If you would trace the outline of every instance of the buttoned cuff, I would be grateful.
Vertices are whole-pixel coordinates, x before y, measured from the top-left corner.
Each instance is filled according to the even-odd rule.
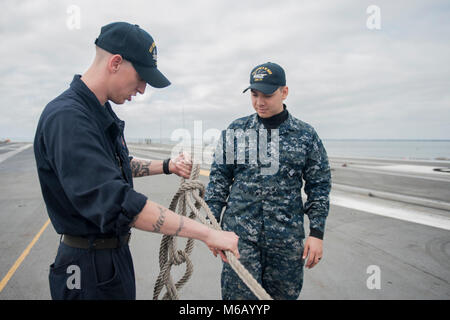
[[[312,229],[311,227],[309,236],[317,238],[323,240],[324,233],[321,231],[317,229]]]

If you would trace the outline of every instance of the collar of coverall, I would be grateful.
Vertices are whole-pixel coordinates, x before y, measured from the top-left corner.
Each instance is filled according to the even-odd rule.
[[[92,111],[97,121],[101,124],[102,128],[106,131],[114,124],[116,124],[117,128],[114,128],[113,133],[117,134],[117,132],[120,127],[119,120],[113,111],[108,101],[102,106],[95,95],[86,85],[81,79],[81,75],[76,74],[73,79],[72,83],[70,85],[71,89],[81,96],[86,103],[84,106]]]
[[[284,110],[279,113],[268,118],[262,118],[258,116],[258,120],[263,123],[266,129],[276,129],[287,119],[289,114],[287,110],[287,108],[285,104],[283,104],[283,109]]]

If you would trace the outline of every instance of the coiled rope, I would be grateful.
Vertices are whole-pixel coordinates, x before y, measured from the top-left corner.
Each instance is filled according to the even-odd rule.
[[[184,286],[191,276],[193,271],[193,265],[189,257],[193,249],[194,243],[194,239],[188,239],[184,250],[177,250],[176,243],[176,237],[172,235],[163,235],[161,242],[159,256],[159,260],[160,272],[156,281],[154,289],[153,299],[157,300],[163,288],[166,287],[166,292],[162,298],[164,300],[179,300],[178,291]],[[198,178],[200,171],[200,166],[196,163],[191,171],[191,175],[189,180],[182,178],[180,186],[173,198],[170,204],[169,209],[183,216],[187,215],[187,207],[191,210],[189,218],[193,219],[197,218],[204,224],[216,230],[222,230],[203,198],[205,193],[205,186]],[[231,252],[226,251],[225,254],[232,268],[259,300],[273,300],[270,296]],[[176,266],[186,262],[186,270],[183,276],[175,283],[170,273],[172,266]],[[200,213],[200,208],[203,208],[206,216]]]

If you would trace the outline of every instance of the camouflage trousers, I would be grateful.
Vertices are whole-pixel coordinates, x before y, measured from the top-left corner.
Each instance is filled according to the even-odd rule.
[[[252,275],[262,286],[273,299],[280,300],[294,300],[298,298],[303,284],[303,266],[304,262],[302,258],[303,248],[303,241],[298,241],[285,243],[285,241],[276,245],[263,245],[239,239],[239,245],[240,261]],[[229,264],[224,263],[221,277],[222,295],[222,300],[256,300],[257,298],[233,270]]]

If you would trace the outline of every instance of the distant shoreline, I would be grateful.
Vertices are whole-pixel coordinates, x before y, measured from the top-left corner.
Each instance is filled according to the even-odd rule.
[[[435,161],[450,162],[450,140],[446,139],[322,139],[328,153],[329,158],[380,159],[391,160],[424,161]],[[163,143],[160,143],[159,139],[128,138],[126,142],[130,145],[137,144],[145,146],[161,148],[170,148],[179,144],[181,141],[174,141],[163,139]],[[13,139],[7,138],[11,141],[7,142],[3,137],[0,141],[0,145],[4,145],[8,143],[34,143],[28,139]],[[409,146],[410,143],[429,144],[430,150],[423,149],[424,146]],[[442,143],[445,145],[436,147],[435,143]],[[395,143],[406,144],[402,146],[396,146]],[[386,146],[381,145],[386,141]],[[378,143],[378,146],[372,145]],[[368,145],[364,145],[367,141]],[[388,144],[393,143],[393,145]]]

